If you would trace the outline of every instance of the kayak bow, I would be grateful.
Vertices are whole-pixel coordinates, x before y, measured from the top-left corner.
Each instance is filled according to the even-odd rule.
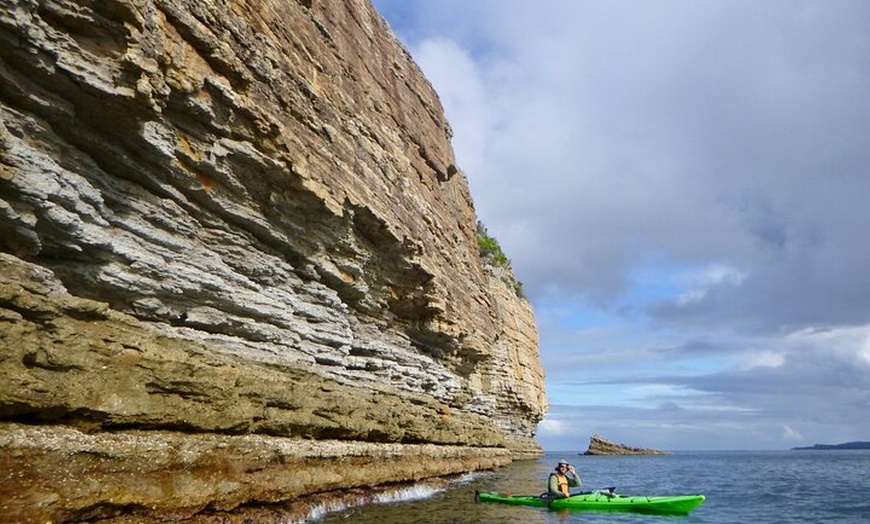
[[[705,499],[705,495],[651,496],[620,495],[597,492],[576,494],[566,498],[556,499],[545,496],[523,495],[508,495],[497,493],[481,493],[475,493],[476,500],[483,502],[488,502],[539,507],[546,507],[552,510],[588,510],[629,512],[663,514],[686,514],[703,503]]]

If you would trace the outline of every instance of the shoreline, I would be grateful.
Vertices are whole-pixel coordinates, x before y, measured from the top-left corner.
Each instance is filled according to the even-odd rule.
[[[86,433],[70,427],[0,424],[0,448],[5,449],[0,466],[6,478],[0,485],[0,513],[18,522],[71,522],[94,520],[112,523],[192,519],[188,522],[210,522],[217,518],[234,520],[237,515],[259,514],[257,522],[269,522],[268,514],[302,519],[318,506],[334,504],[356,505],[371,500],[374,493],[412,486],[420,482],[443,483],[443,479],[475,471],[492,470],[528,456],[503,448],[339,441],[321,441],[254,435],[187,434],[164,431],[133,431]]]

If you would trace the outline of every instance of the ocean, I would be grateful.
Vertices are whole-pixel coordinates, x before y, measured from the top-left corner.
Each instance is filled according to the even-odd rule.
[[[792,523],[870,523],[870,451],[844,451],[684,452],[659,456],[580,456],[575,453],[549,453],[539,460],[517,462],[496,471],[477,473],[458,478],[445,487],[408,487],[387,501],[354,508],[336,509],[306,521],[322,524],[383,524],[524,523],[593,524],[660,523],[664,524],[727,523],[775,524]],[[545,490],[547,476],[558,460],[563,458],[573,463],[583,481],[582,491],[615,486],[617,493],[643,495],[705,494],[706,502],[686,516],[655,516],[626,513],[551,511],[546,509],[473,502],[474,490],[521,494],[537,494]]]

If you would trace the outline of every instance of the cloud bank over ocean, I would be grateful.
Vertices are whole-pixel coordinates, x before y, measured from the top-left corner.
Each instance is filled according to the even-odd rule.
[[[594,432],[636,445],[677,449],[777,449],[818,442],[870,439],[870,387],[870,132],[870,4],[859,1],[690,2],[462,1],[375,1],[438,91],[452,126],[457,157],[470,182],[478,214],[506,251],[537,313],[552,412],[539,428],[539,440],[547,449],[576,449]]]

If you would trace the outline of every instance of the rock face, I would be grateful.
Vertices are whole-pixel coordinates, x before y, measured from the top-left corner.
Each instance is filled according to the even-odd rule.
[[[593,435],[590,439],[587,451],[582,454],[587,455],[655,455],[670,454],[669,452],[650,449],[627,446],[623,444],[616,444],[599,435]]]
[[[202,515],[250,504],[296,501],[314,493],[412,480],[504,464],[515,457],[539,453],[533,432],[547,409],[533,311],[496,269],[482,264],[475,240],[475,214],[464,174],[455,166],[448,126],[435,92],[367,0],[194,0],[35,1],[0,0],[0,429],[0,514],[19,522],[67,521],[136,514],[137,518]],[[337,460],[347,460],[349,473],[317,473]],[[197,489],[180,488],[179,478],[189,479]]]

